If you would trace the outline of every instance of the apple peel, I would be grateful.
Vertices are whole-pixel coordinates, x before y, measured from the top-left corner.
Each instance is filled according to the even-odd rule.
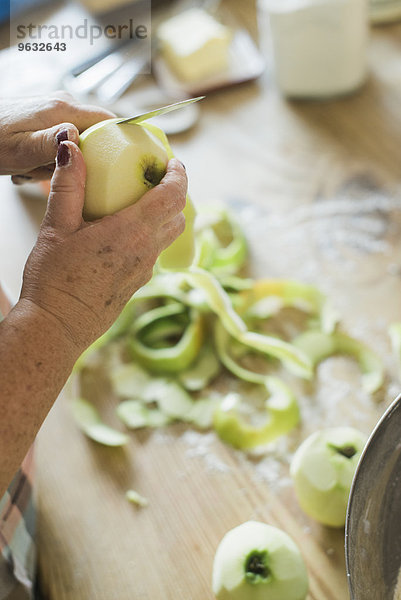
[[[203,337],[202,317],[200,313],[194,309],[191,309],[189,322],[177,344],[173,346],[158,348],[154,348],[145,345],[138,335],[131,336],[129,340],[129,346],[133,357],[149,370],[153,372],[162,373],[176,373],[187,368],[194,360],[198,354],[202,343]]]
[[[230,335],[224,328],[221,323],[216,322],[214,330],[214,337],[216,349],[219,357],[223,365],[234,375],[240,379],[252,383],[263,385],[267,375],[265,374],[255,372],[245,368],[238,363],[229,353],[230,339]],[[242,346],[241,354],[245,354],[247,350],[246,346]]]
[[[340,332],[336,332],[329,334],[319,331],[312,330],[303,333],[293,340],[293,344],[304,352],[310,359],[314,367],[322,361],[331,356],[336,355],[343,355],[353,357],[358,363],[362,373],[362,384],[364,389],[369,393],[374,393],[382,386],[384,379],[384,371],[383,364],[379,357],[369,348],[359,341],[348,336]]]
[[[246,240],[242,230],[236,221],[226,209],[206,211],[206,217],[210,211],[210,218],[206,221],[205,225],[198,230],[195,237],[196,245],[196,257],[195,262],[196,266],[209,270],[219,278],[225,275],[232,275],[238,272],[243,265],[247,257],[248,253]],[[225,246],[219,235],[219,230],[223,230],[224,234],[231,240]]]
[[[182,287],[185,286],[185,277],[183,273],[179,272],[156,272],[148,283],[136,292],[129,302],[135,305],[136,302],[140,300],[151,300],[159,298],[172,298],[180,302],[186,303],[187,295]]]
[[[133,304],[131,299],[126,305],[116,320],[107,331],[91,344],[81,355],[76,361],[73,369],[75,373],[78,373],[89,364],[98,351],[107,346],[112,342],[124,335],[131,325],[133,317]]]
[[[149,505],[149,503],[148,499],[137,492],[137,491],[130,489],[129,491],[128,489],[125,495],[127,500],[132,503],[135,504],[140,507],[145,507]]]
[[[180,384],[173,380],[159,378],[159,379],[154,380],[153,385],[149,386],[147,390],[147,400],[156,402],[163,413],[169,417],[175,419],[185,420],[187,416],[190,412],[193,406],[194,402],[192,398]]]
[[[305,352],[291,343],[286,342],[278,338],[251,331],[247,331],[237,339],[252,349],[272,357],[277,358],[281,361],[287,370],[299,377],[309,380],[312,378],[312,369],[309,358]]]
[[[186,200],[186,205],[183,211],[185,219],[185,230],[168,248],[163,251],[159,258],[159,263],[161,268],[170,270],[179,270],[183,268],[187,268],[193,261],[195,253],[194,224],[196,213],[194,206],[188,194]],[[159,128],[147,122],[142,122],[140,125],[157,137],[163,145],[167,153],[169,159],[174,158],[174,155],[165,133]]]
[[[172,302],[172,303],[165,305],[157,307],[144,313],[140,316],[135,319],[132,326],[132,331],[136,334],[150,325],[152,325],[157,321],[161,319],[165,319],[169,317],[173,317],[181,314],[185,312],[186,308],[182,303]]]
[[[209,398],[200,398],[194,401],[191,409],[185,417],[185,421],[194,425],[200,429],[210,429],[213,425],[214,414],[222,399],[215,397],[211,397]]]
[[[269,396],[265,402],[265,406],[267,417],[266,423],[260,426],[254,426],[245,421],[239,412],[240,404],[237,396],[230,395],[216,408],[213,418],[214,428],[221,439],[235,448],[243,450],[249,450],[257,447],[264,446],[292,430],[299,422],[299,408],[294,395],[284,383],[275,377],[265,377],[264,387]]]
[[[248,330],[244,321],[234,309],[230,298],[215,277],[202,269],[192,267],[185,272],[188,281],[194,288],[199,287],[204,293],[209,308],[218,316],[223,326],[234,338],[253,349],[267,355],[279,358],[290,371],[304,378],[310,378],[312,374],[311,364],[307,356],[298,348],[277,338],[254,332]]]
[[[235,337],[241,336],[247,329],[246,325],[239,315],[235,311],[228,295],[214,276],[205,270],[196,267],[192,267],[184,273],[189,284],[194,288],[200,288],[204,294],[208,307],[220,318],[223,323],[225,328]]]
[[[246,318],[267,319],[278,312],[283,307],[293,307],[318,316],[322,331],[329,334],[334,330],[339,318],[337,311],[330,304],[324,294],[319,291],[316,287],[293,280],[271,279],[262,279],[254,282],[251,288],[240,294],[240,305],[239,312]]]
[[[116,410],[116,414],[129,429],[137,429],[147,427],[154,428],[164,426],[171,422],[171,418],[160,410],[156,408],[150,409],[140,400],[128,400],[119,404]]]
[[[181,372],[178,376],[180,382],[188,391],[199,391],[205,388],[219,373],[221,369],[219,361],[210,345],[205,345],[193,365],[191,365],[188,369]]]
[[[98,412],[94,406],[86,400],[82,398],[77,398],[72,401],[72,412],[75,420],[80,429],[91,439],[100,444],[113,447],[118,447],[127,444],[129,440],[128,436],[104,424],[101,420]]]
[[[219,279],[220,283],[224,289],[235,293],[241,291],[251,289],[253,284],[253,280],[249,278],[245,278],[234,275],[219,275]]]
[[[131,363],[127,364],[122,364],[112,369],[109,376],[112,384],[113,390],[120,398],[129,398],[140,397],[144,390],[149,384],[151,380],[150,375],[136,363]]]

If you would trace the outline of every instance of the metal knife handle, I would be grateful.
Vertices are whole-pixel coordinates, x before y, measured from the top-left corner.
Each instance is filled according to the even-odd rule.
[[[77,92],[83,94],[87,94],[99,85],[122,65],[125,60],[121,52],[110,54],[74,78],[73,85]]]
[[[126,90],[143,70],[148,63],[148,57],[138,56],[125,62],[97,88],[96,93],[97,98],[102,102],[106,103],[110,103],[118,99]]]

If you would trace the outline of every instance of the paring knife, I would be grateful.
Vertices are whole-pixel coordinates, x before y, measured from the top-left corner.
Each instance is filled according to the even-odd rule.
[[[199,97],[193,98],[182,101],[169,105],[160,108],[155,110],[132,117],[122,119],[116,122],[118,124],[122,124],[129,123],[133,124],[142,122],[151,118],[165,114],[178,109],[192,103],[196,102],[205,98],[205,96],[201,96]]]

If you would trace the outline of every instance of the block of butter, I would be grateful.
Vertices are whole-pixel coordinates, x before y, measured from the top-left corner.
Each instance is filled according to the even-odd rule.
[[[80,3],[84,5],[91,13],[96,14],[100,14],[110,12],[115,9],[123,8],[122,7],[132,3],[132,0],[80,0]]]
[[[170,67],[181,80],[188,82],[194,82],[226,70],[229,64],[229,49],[232,37],[230,29],[220,23],[204,10],[198,8],[194,8],[185,11],[169,19],[161,24],[158,29],[157,34],[163,56]]]

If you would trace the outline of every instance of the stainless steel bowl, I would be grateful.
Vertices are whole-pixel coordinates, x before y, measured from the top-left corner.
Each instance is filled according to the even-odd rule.
[[[398,573],[401,567],[401,394],[390,406],[377,425],[369,439],[361,457],[353,482],[348,506],[346,526],[346,557],[348,581],[352,600],[393,600]]]

